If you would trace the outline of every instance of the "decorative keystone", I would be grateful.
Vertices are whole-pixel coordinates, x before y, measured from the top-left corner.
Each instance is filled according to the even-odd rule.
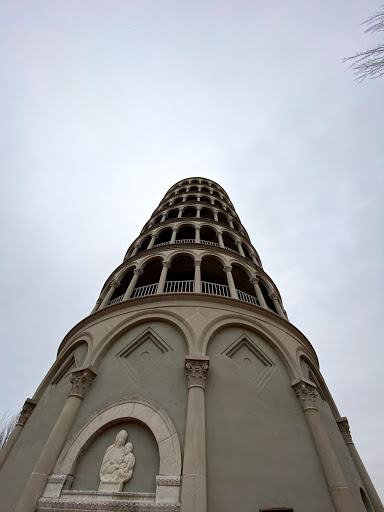
[[[195,387],[202,387],[205,391],[208,370],[209,366],[209,358],[201,356],[196,356],[194,357],[186,357],[185,362],[186,376],[188,385],[188,389]]]

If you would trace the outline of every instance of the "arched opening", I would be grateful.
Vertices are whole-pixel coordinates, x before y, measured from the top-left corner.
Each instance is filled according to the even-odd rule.
[[[137,252],[139,253],[147,249],[148,246],[152,237],[150,236],[149,236],[145,238]]]
[[[180,197],[176,198],[173,202],[173,204],[180,203],[184,200],[183,199],[182,197]]]
[[[217,191],[213,189],[212,192],[212,194],[216,196],[216,197],[220,197]]]
[[[171,261],[171,266],[168,270],[167,275],[167,279],[164,290],[165,293],[180,292],[194,292],[194,261],[192,257],[188,255],[182,255],[175,258]]]
[[[236,252],[238,252],[237,247],[235,243],[233,238],[229,235],[227,233],[223,233],[222,237],[223,237],[224,246]]]
[[[220,207],[221,208],[223,208],[223,206],[221,202],[216,199],[214,199],[214,204]]]
[[[232,220],[235,229],[238,231],[240,231],[240,227],[238,223],[233,218],[233,222]]]
[[[201,192],[205,192],[209,194],[210,192],[208,188],[206,187],[201,187]]]
[[[178,192],[179,194],[182,193],[186,192],[187,191],[186,187],[181,188]]]
[[[202,259],[201,272],[201,289],[202,293],[206,293],[225,296],[230,296],[229,288],[227,284],[227,280],[226,275],[223,269],[223,265],[217,258],[207,256]]]
[[[174,209],[169,212],[168,213],[166,217],[167,220],[172,219],[178,218],[179,211],[178,209]]]
[[[213,212],[210,209],[204,208],[203,207],[200,213],[200,217],[203,218],[214,220],[214,216]]]
[[[265,286],[261,280],[259,282],[259,286],[263,296],[268,308],[274,312],[277,313],[274,304],[272,300],[269,296],[267,288]]]
[[[187,201],[197,201],[197,196],[188,196],[187,199]]]
[[[188,207],[183,210],[183,217],[196,217],[196,208]]]
[[[218,221],[222,223],[226,223],[225,224],[229,225],[228,219],[227,219],[225,215],[220,212],[218,212]]]
[[[201,180],[201,183],[204,184],[208,185],[208,182],[205,180]]]
[[[209,245],[219,245],[218,243],[218,239],[217,234],[213,229],[206,226],[202,226],[200,230],[200,235],[201,243],[205,243]]]
[[[195,185],[194,185],[190,187],[189,190],[190,191],[198,191],[199,189],[199,187]]]
[[[195,228],[191,226],[184,226],[180,227],[177,233],[177,242],[180,243],[184,240],[184,243],[190,243],[194,242],[195,238]]]
[[[239,299],[247,302],[252,303],[257,305],[258,303],[256,296],[255,290],[253,286],[249,281],[249,277],[245,271],[240,267],[236,265],[232,265],[232,274],[235,284],[235,286],[238,292]]]
[[[201,198],[200,196],[200,201],[202,202],[211,203],[211,201],[208,197],[204,196],[202,196]]]
[[[166,243],[170,242],[172,235],[172,229],[167,229],[160,232],[156,241],[156,246],[160,244]]]
[[[249,252],[245,244],[243,243],[242,242],[242,247],[246,258],[251,259],[250,256]]]
[[[119,287],[116,288],[109,302],[109,305],[115,304],[122,301],[124,295],[130,283],[133,276],[133,269],[130,269],[122,278]]]
[[[368,512],[374,512],[372,507],[367,496],[365,492],[361,487],[360,490],[360,494],[366,510]]]
[[[149,262],[143,270],[143,274],[140,275],[137,282],[132,294],[132,298],[148,295],[156,294],[157,287],[162,269],[162,260],[158,258]]]
[[[160,223],[162,216],[163,215],[160,215],[155,219],[154,224],[156,224]]]

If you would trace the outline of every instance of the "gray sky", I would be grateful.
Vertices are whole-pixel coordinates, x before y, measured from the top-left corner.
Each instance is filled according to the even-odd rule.
[[[0,3],[0,97],[1,227],[1,313],[0,411],[15,411],[32,395],[55,358],[58,345],[71,327],[90,312],[103,285],[168,188],[180,179],[198,174],[219,182],[229,194],[268,272],[279,288],[291,321],[308,337],[318,353],[323,374],[342,415],[348,416],[355,443],[379,492],[384,498],[383,439],[383,349],[381,324],[383,284],[383,227],[384,80],[355,83],[352,72],[339,60],[379,42],[380,35],[364,35],[360,23],[379,8],[379,2],[367,0],[278,1],[118,1],[38,0]]]

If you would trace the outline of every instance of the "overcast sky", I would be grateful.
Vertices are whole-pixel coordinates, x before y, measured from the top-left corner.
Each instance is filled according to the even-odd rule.
[[[278,286],[291,321],[308,337],[319,355],[321,370],[342,415],[348,416],[354,441],[380,494],[384,498],[383,439],[383,338],[381,320],[383,313],[383,226],[384,80],[367,80],[359,85],[341,58],[379,43],[381,34],[365,35],[360,23],[379,8],[379,2],[368,0],[223,1],[98,1],[2,1],[0,5],[0,44],[1,280],[1,307],[0,412],[17,411],[32,394],[55,359],[58,346],[69,329],[90,312],[108,275],[121,263],[126,250],[170,186],[186,176],[205,176],[225,187],[270,276]]]

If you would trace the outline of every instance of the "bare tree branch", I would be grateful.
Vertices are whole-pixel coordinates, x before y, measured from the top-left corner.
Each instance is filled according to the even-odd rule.
[[[0,449],[3,447],[12,431],[18,419],[19,415],[19,413],[15,414],[10,414],[9,412],[5,412],[0,418]]]

